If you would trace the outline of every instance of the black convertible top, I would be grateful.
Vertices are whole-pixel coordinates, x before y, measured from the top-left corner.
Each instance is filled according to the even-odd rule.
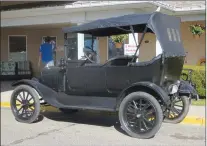
[[[129,26],[132,25],[135,31],[138,32],[142,32],[149,19],[152,14],[129,14],[131,15],[126,15],[118,17],[114,17],[106,19],[101,19],[97,20],[87,23],[77,26],[63,28],[63,31],[69,33],[67,32],[78,33],[83,33],[90,34],[96,36],[108,36],[112,35],[130,33],[117,28],[115,27],[119,27],[124,28],[129,30],[130,29]],[[138,26],[139,24],[139,27],[135,27]]]
[[[114,17],[106,19],[101,19],[80,25],[71,27],[63,28],[63,32],[66,33],[79,33],[90,34],[94,36],[98,36],[98,37],[115,35],[122,34],[131,33],[131,31],[126,31],[122,29],[130,30],[130,26],[133,26],[134,32],[137,33],[141,33],[144,31],[146,24],[148,28],[146,32],[151,32],[156,34],[157,39],[158,39],[163,50],[163,52],[167,57],[172,56],[185,56],[185,54],[181,39],[180,30],[180,22],[181,22],[180,18],[173,16],[168,15],[158,12],[153,12],[155,13],[145,14],[133,14],[116,17]]]

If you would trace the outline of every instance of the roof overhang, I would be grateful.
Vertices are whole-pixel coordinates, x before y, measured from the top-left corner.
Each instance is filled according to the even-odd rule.
[[[12,26],[17,26],[32,25],[41,24],[64,23],[81,23],[85,22],[90,21],[97,18],[105,18],[113,16],[118,16],[126,14],[139,13],[145,13],[154,12],[160,5],[160,12],[165,13],[169,15],[175,15],[189,18],[185,20],[193,20],[196,18],[201,20],[205,20],[205,8],[195,8],[190,10],[184,9],[174,9],[161,4],[156,2],[144,1],[93,1],[87,2],[81,1],[83,2],[77,2],[67,5],[63,6],[59,6],[39,8],[27,9],[7,11],[1,12],[1,27]],[[111,12],[111,15],[108,13],[107,12]]]

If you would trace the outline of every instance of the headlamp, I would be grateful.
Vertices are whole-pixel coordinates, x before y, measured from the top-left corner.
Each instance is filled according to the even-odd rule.
[[[179,79],[176,83],[169,85],[168,90],[170,94],[174,94],[178,91],[180,83]]]

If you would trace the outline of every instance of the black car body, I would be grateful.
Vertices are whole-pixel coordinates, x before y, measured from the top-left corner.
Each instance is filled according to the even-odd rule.
[[[146,62],[136,62],[136,56],[121,56],[115,57],[102,64],[96,63],[89,60],[68,60],[67,58],[62,60],[59,65],[49,67],[42,70],[41,75],[39,79],[25,80],[21,80],[13,84],[15,86],[24,84],[34,88],[42,99],[48,104],[61,109],[90,109],[97,110],[118,111],[122,102],[129,93],[140,91],[148,93],[156,99],[162,108],[163,111],[171,106],[171,96],[175,94],[186,95],[190,98],[191,91],[187,90],[179,90],[180,82],[180,77],[184,62],[185,55],[184,50],[180,36],[180,19],[173,16],[170,16],[157,12],[150,14],[135,14],[112,18],[98,20],[78,26],[63,29],[65,35],[68,33],[84,33],[99,37],[127,33],[130,31],[135,32],[144,32],[143,37],[145,33],[155,33],[160,43],[163,50],[162,54],[157,56],[151,60]],[[186,87],[191,85],[185,84]],[[136,49],[140,49],[138,45]],[[137,137],[142,138],[142,136],[138,136]]]

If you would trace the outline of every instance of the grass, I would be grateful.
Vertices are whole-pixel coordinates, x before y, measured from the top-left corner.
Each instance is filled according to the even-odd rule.
[[[184,65],[183,68],[186,69],[191,69],[195,70],[196,69],[200,70],[205,71],[205,66],[201,66],[191,65]]]
[[[199,106],[205,106],[206,104],[206,99],[199,99],[198,101],[194,100],[190,100],[192,101],[192,105]]]

